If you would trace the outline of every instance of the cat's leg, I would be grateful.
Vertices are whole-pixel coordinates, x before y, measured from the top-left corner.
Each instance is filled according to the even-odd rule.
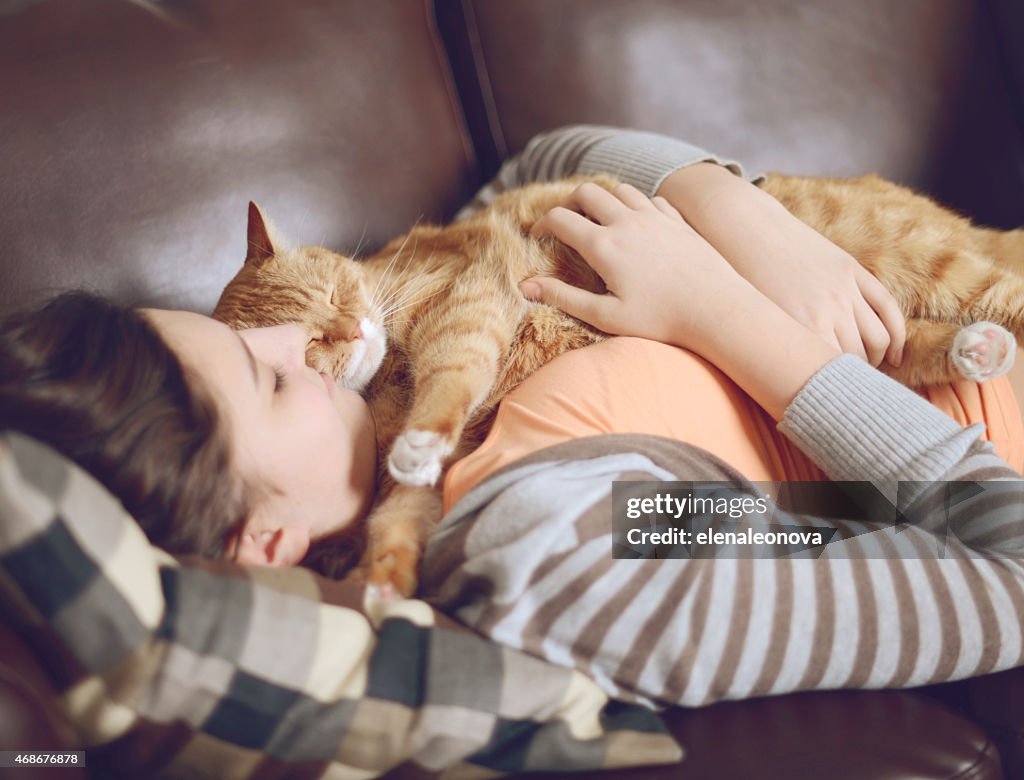
[[[990,228],[974,227],[974,233],[975,239],[982,252],[993,260],[998,267],[1019,275],[1024,275],[1024,228],[1004,231]]]
[[[440,476],[444,461],[454,450],[458,438],[427,428],[412,427],[408,429],[397,437],[388,459],[389,472],[399,482],[405,485],[435,485]]]
[[[453,453],[469,417],[489,394],[495,382],[503,355],[507,352],[512,333],[503,334],[497,324],[494,332],[449,333],[421,351],[415,362],[414,377],[414,400],[403,431],[396,438],[388,458],[388,470],[398,483],[408,485],[434,485],[440,476],[446,459]]]
[[[501,397],[524,379],[559,355],[605,340],[607,335],[588,326],[552,306],[533,304],[523,318],[508,358],[495,389]]]
[[[995,369],[979,381],[1006,373],[1012,365],[1015,353],[1013,338],[1019,344],[1024,344],[1024,277],[1006,269],[1015,267],[1019,270],[1024,270],[1024,262],[1008,263],[1005,255],[994,260],[986,258],[988,269],[984,277],[974,285],[966,284],[959,286],[961,299],[957,319],[976,324],[968,327],[975,331],[974,335],[962,334],[958,346],[973,351],[975,357],[988,349],[977,340],[980,333],[993,343],[997,353],[989,363]],[[1012,256],[1016,258],[1024,253],[1024,230],[1000,233],[1007,246],[1013,246]],[[981,327],[983,322],[995,323],[1008,331],[1012,337],[1000,329],[993,330]]]
[[[972,381],[982,382],[1006,374],[1013,367],[1017,344],[1013,334],[998,324],[982,321],[960,328],[954,338],[950,355],[951,360],[960,375]]]
[[[904,384],[914,387],[948,382],[964,378],[979,382],[1003,375],[1012,367],[1016,351],[1016,341],[1013,334],[998,324],[987,322],[978,322],[965,326],[954,323],[908,318],[904,358],[900,367],[895,369],[884,362],[881,367],[883,371]]]
[[[384,600],[413,596],[418,582],[418,567],[426,540],[442,516],[442,502],[440,490],[432,487],[403,485],[399,484],[374,508],[367,520],[367,546],[360,568],[372,596]]]
[[[508,331],[499,337],[495,331],[488,334],[468,333],[457,339],[448,353],[448,363],[431,379],[417,378],[416,403],[403,434],[397,438],[389,460],[389,470],[396,479],[407,484],[433,484],[440,474],[443,460],[453,454],[467,420],[472,419],[468,445],[474,447],[481,443],[487,430],[478,424],[481,418],[490,419],[490,412],[506,394],[528,376],[560,354],[601,341],[607,337],[551,306],[532,304],[524,311],[514,336]],[[478,357],[471,367],[466,357],[474,354]],[[426,361],[422,355],[416,366],[420,369]],[[499,371],[498,355],[504,355]],[[425,401],[429,392],[435,400]],[[506,316],[503,321],[510,322],[514,317]]]

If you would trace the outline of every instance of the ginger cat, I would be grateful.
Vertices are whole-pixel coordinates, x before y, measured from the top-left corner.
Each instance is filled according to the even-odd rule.
[[[410,595],[415,591],[419,558],[424,542],[441,515],[439,481],[447,464],[471,451],[484,440],[500,398],[531,373],[561,353],[601,340],[605,335],[551,307],[526,301],[518,291],[518,282],[532,275],[553,275],[594,292],[605,292],[602,281],[572,250],[551,238],[535,240],[527,235],[534,222],[586,180],[610,188],[618,182],[607,176],[535,184],[501,195],[485,210],[448,227],[418,226],[365,260],[355,261],[319,247],[286,248],[254,202],[249,204],[248,251],[243,267],[225,289],[212,316],[238,329],[296,322],[308,331],[307,363],[366,396],[377,427],[379,494],[366,524],[361,571],[380,596]],[[1024,281],[1013,272],[1024,268],[1024,231],[1001,232],[977,227],[925,198],[873,176],[849,181],[772,176],[763,187],[796,215],[854,256],[892,291],[908,320],[903,365],[887,372],[912,387],[964,377],[980,382],[1009,370],[1015,351],[1014,337],[1002,325],[1024,338]],[[335,576],[351,562],[339,549],[337,560],[322,559],[318,569]]]

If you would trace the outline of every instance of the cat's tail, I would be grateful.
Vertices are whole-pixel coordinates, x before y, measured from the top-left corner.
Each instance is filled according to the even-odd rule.
[[[1024,276],[1024,228],[1006,231],[980,227],[975,229],[975,234],[980,245],[979,249],[987,256],[995,260],[998,265],[1005,269],[1020,275]]]

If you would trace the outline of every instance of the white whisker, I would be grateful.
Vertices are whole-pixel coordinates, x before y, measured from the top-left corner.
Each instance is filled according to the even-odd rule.
[[[382,316],[387,317],[400,310],[415,304],[426,298],[421,295],[430,285],[425,281],[414,288],[407,290],[403,288],[404,294],[401,299],[393,301],[387,308],[382,310]]]
[[[311,208],[307,206],[304,212],[300,218],[298,228],[295,234],[297,242],[301,247],[305,243],[302,239],[304,224],[310,214]]]
[[[358,240],[355,248],[350,256],[353,260],[354,259],[358,258],[359,253],[366,235],[368,227],[368,220],[365,220],[363,228],[359,240]]]
[[[401,250],[401,246],[398,251],[394,254],[386,267],[379,277],[373,291],[369,297],[369,304],[372,309],[377,306],[377,295],[385,281],[389,279],[392,267],[396,261]]]
[[[415,277],[404,282],[401,286],[397,288],[380,309],[386,317],[388,313],[396,310],[400,306],[407,305],[411,298],[420,294],[421,292],[432,284],[432,280],[428,277]]]
[[[429,294],[403,304],[389,310],[388,316],[392,315],[397,312],[415,305],[418,305],[442,292],[441,288]]]
[[[373,292],[370,297],[370,303],[371,309],[377,305],[377,295],[381,288],[381,285],[389,279],[394,265],[406,246],[411,235],[417,224],[414,224],[413,229],[408,232],[402,242],[398,249],[392,257],[384,271],[379,278]],[[406,263],[406,268],[412,259],[411,255],[409,259]],[[416,245],[414,245],[412,256],[414,256]]]
[[[389,310],[393,303],[397,302],[401,302],[401,297],[413,282],[418,281],[414,278],[410,278],[397,287],[387,296],[378,303],[381,310]],[[406,271],[411,263],[415,258],[418,247],[418,236],[415,244],[408,254],[406,261],[402,268],[402,274]]]

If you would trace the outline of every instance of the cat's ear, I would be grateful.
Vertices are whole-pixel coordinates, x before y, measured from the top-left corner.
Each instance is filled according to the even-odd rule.
[[[248,206],[247,251],[245,260],[246,264],[259,265],[276,254],[274,230],[260,208],[254,201],[250,201]]]

